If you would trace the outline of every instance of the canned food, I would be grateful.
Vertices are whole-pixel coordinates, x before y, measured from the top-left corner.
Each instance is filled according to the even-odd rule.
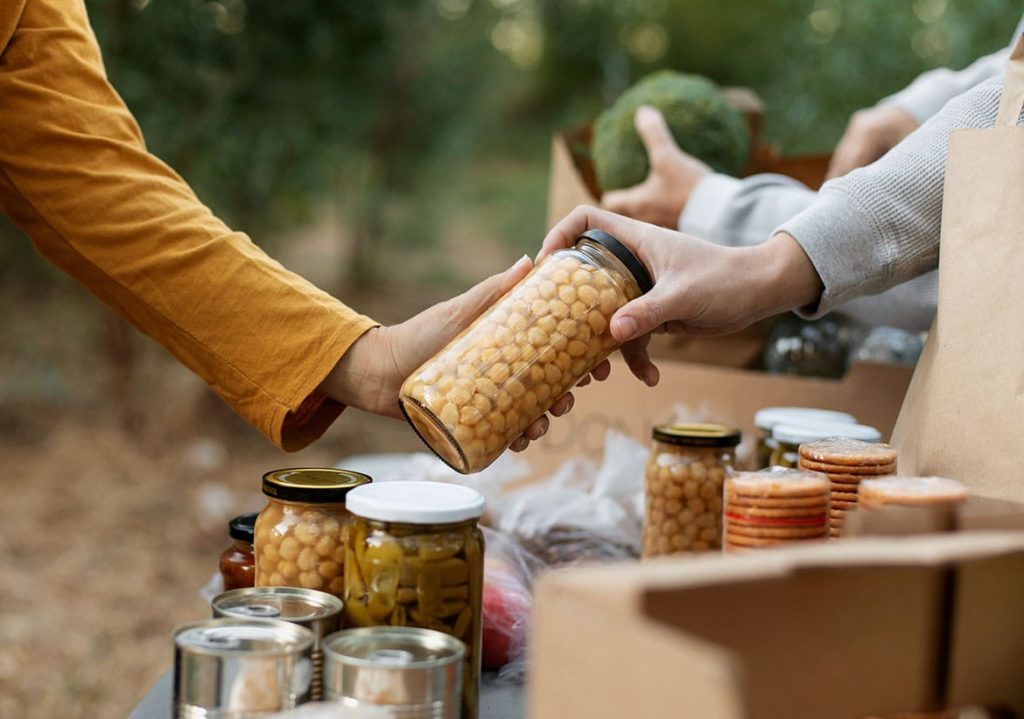
[[[256,586],[291,586],[326,591],[340,598],[343,592],[344,530],[350,516],[345,507],[345,498],[351,489],[371,482],[371,478],[361,473],[329,468],[278,469],[263,476],[262,489],[269,502],[256,520],[255,534]]]
[[[322,698],[322,640],[341,628],[342,601],[336,597],[321,591],[289,587],[256,587],[225,592],[214,599],[211,605],[215,618],[227,617],[241,619],[276,619],[299,625],[311,631],[314,639],[312,651],[313,672],[311,694],[313,701]]]
[[[311,653],[314,637],[310,630],[287,622],[269,619],[212,619],[182,625],[175,630],[174,709],[176,719],[252,719],[295,707],[309,700],[312,674]]]
[[[461,473],[479,472],[495,460],[523,431],[619,346],[609,330],[609,322],[617,310],[652,287],[647,271],[634,255],[614,238],[599,230],[590,230],[579,237],[575,247],[554,252],[452,342],[413,373],[404,384],[400,393],[401,409],[419,436],[442,460]]]
[[[221,554],[219,560],[219,568],[224,584],[225,590],[230,590],[254,586],[255,580],[255,560],[253,543],[254,529],[257,513],[252,513],[234,517],[229,523],[229,535],[233,541]]]
[[[378,711],[372,715],[381,717],[380,710],[390,708],[392,712],[385,711],[382,716],[406,719],[458,719],[460,713],[465,645],[447,634],[421,628],[373,627],[345,630],[332,635],[324,641],[325,664],[324,669],[325,699],[337,700],[354,709],[372,707]]]
[[[445,483],[392,481],[358,488],[349,495],[349,507],[354,516],[347,535],[345,570],[345,613],[348,626],[409,626],[437,630],[461,640],[467,646],[461,715],[467,719],[477,718],[481,657],[483,569],[483,537],[476,523],[484,510],[484,497],[470,488]]]
[[[772,435],[774,427],[781,424],[801,426],[813,426],[817,424],[857,423],[856,418],[849,414],[837,411],[802,407],[768,407],[755,412],[754,423],[759,432],[755,456],[755,469],[762,469],[770,466],[772,453],[776,445]]]

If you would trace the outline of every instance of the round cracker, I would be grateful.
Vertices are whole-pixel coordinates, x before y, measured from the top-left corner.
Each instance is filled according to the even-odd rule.
[[[812,497],[822,493],[828,486],[827,479],[820,475],[799,470],[784,470],[743,473],[739,473],[728,478],[725,483],[726,494],[756,498],[765,497],[779,498],[802,497]]]
[[[964,485],[955,480],[941,477],[887,477],[876,479],[866,480],[860,484],[860,500],[867,505],[927,506],[959,504],[967,499],[968,493]]]
[[[850,501],[836,500],[831,503],[830,508],[843,509],[849,510],[857,508],[858,502],[854,501]]]
[[[827,523],[823,522],[815,526],[807,527],[752,527],[745,525],[738,525],[726,522],[724,532],[732,539],[739,537],[769,539],[800,539],[824,535],[828,529]]]
[[[819,539],[823,539],[825,535],[821,535],[807,538],[791,538],[787,539],[771,538],[757,538],[732,535],[727,539],[727,544],[735,547],[748,548],[756,548],[785,546],[800,542],[809,541],[815,541]]]
[[[818,441],[801,444],[799,448],[800,457],[825,464],[866,466],[871,465],[886,465],[896,463],[897,452],[887,444],[879,443],[870,443],[853,439],[835,437]]]
[[[858,503],[858,495],[855,493],[851,493],[833,492],[831,495],[831,503],[833,504],[837,502],[843,502]]]
[[[844,465],[825,463],[802,457],[799,461],[801,470],[820,473],[827,475],[836,475],[842,478],[849,475],[866,476],[879,476],[895,473],[897,465],[895,462],[875,465]]]
[[[748,507],[756,507],[766,509],[792,509],[827,508],[829,491],[823,490],[818,496],[808,497],[779,498],[767,497],[749,497],[725,493],[725,506]]]
[[[725,512],[723,516],[727,524],[751,528],[783,528],[790,527],[794,528],[819,527],[826,523],[827,519],[823,512],[815,515],[803,517],[764,517],[748,516],[731,512]]]
[[[819,504],[809,507],[789,507],[783,508],[755,506],[744,506],[734,505],[726,509],[725,512],[741,516],[757,518],[803,518],[823,515],[827,509],[827,503],[821,502]]]

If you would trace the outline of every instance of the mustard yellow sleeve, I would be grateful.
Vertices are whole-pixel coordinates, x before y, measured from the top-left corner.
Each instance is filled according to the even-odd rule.
[[[354,340],[375,324],[269,258],[244,235],[230,230],[205,207],[177,174],[147,150],[136,122],[107,79],[82,0],[27,0],[0,57],[0,206],[30,236],[38,251],[162,345],[206,381],[231,407],[286,451],[298,449],[319,437],[342,410],[341,405],[316,393],[316,388]]]

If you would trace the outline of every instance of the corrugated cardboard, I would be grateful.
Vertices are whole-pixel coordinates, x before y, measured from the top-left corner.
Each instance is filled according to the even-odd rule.
[[[729,557],[712,556],[570,570],[548,574],[537,587],[528,706],[531,719],[650,717],[698,717],[702,719],[859,719],[869,714],[933,710],[945,705],[1000,703],[1024,711],[1024,684],[1018,680],[1024,654],[1024,533],[981,532],[894,539],[860,539]]]
[[[885,437],[891,432],[913,370],[909,368],[874,364],[855,364],[843,379],[835,380],[774,375],[763,372],[657,359],[662,379],[656,388],[648,388],[633,377],[621,359],[614,358],[611,376],[601,385],[582,388],[575,391],[576,402],[572,412],[553,423],[543,442],[534,443],[524,456],[540,474],[549,473],[568,457],[582,455],[601,458],[606,430],[617,429],[645,443],[649,441],[652,426],[670,420],[677,408],[682,408],[690,419],[716,422],[738,427],[744,432],[744,454],[755,442],[754,413],[763,407],[782,405],[808,406],[849,412],[865,423],[877,427]]]

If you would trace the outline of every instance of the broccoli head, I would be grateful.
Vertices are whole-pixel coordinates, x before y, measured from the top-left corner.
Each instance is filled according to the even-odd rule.
[[[716,171],[731,174],[739,172],[747,159],[750,142],[749,131],[740,111],[728,104],[718,86],[705,77],[663,70],[643,78],[623,93],[618,100],[601,114],[594,125],[592,155],[598,182],[604,191],[632,186],[643,181],[648,174],[649,164],[645,150],[634,126],[634,115],[641,105],[652,105],[661,111],[676,141],[682,149],[708,164]]]

